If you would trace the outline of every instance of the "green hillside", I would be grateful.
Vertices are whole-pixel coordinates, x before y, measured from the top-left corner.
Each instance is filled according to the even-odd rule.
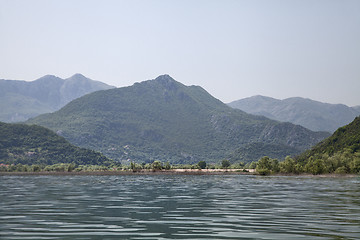
[[[230,155],[229,160],[232,162],[249,162],[249,158],[252,161],[256,161],[263,157],[264,156],[272,156],[272,158],[284,159],[283,158],[283,156],[293,156],[297,154],[299,152],[297,148],[291,147],[286,145],[276,144],[269,144],[261,142],[253,142],[255,143],[250,143],[243,146],[239,148],[233,153]],[[275,157],[278,156],[280,157]]]
[[[297,162],[304,166],[305,171],[314,171],[318,173],[330,173],[334,172],[345,173],[358,173],[360,170],[360,117],[356,117],[354,121],[347,125],[338,129],[332,136],[326,139],[311,149],[302,154],[296,158]]]
[[[40,126],[20,124],[11,124],[0,122],[0,163],[7,164],[41,164],[50,165],[58,163],[92,164],[104,164],[110,160],[104,156],[91,150],[89,150],[77,147],[71,144],[61,136],[59,136],[50,130]]]
[[[200,87],[196,86],[186,86],[176,81],[166,74],[155,79],[135,84],[129,87],[114,89],[92,93],[77,99],[71,102],[60,110],[51,114],[44,114],[27,122],[34,123],[50,128],[63,136],[74,144],[100,151],[111,158],[123,161],[132,160],[142,162],[157,160],[168,161],[175,163],[191,163],[203,160],[210,162],[214,162],[229,156],[237,149],[249,143],[258,142],[269,144],[274,147],[278,146],[282,149],[287,146],[299,153],[310,147],[329,135],[325,133],[316,133],[299,126],[287,123],[281,123],[262,117],[247,114],[237,109],[233,109],[213,97]],[[253,155],[249,156],[248,161],[254,160]],[[270,157],[285,157],[283,154]]]

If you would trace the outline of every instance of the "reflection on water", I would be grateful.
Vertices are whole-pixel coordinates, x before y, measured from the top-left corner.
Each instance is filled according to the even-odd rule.
[[[0,239],[360,239],[360,178],[268,177],[262,177],[238,175],[232,176],[162,176],[29,176],[25,177],[11,176],[0,176]]]

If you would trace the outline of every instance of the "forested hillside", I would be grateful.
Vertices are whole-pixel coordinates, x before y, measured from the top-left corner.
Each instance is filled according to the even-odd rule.
[[[315,173],[330,173],[334,172],[339,173],[360,173],[360,117],[356,117],[354,121],[347,125],[336,130],[334,134],[317,145],[299,156],[295,160],[303,167],[305,171]]]
[[[242,161],[250,161],[257,160],[258,154],[250,147],[248,152],[247,144],[261,143],[263,149],[272,149],[271,157],[282,158],[289,154],[299,153],[312,146],[327,136],[327,133],[313,132],[300,126],[287,123],[282,123],[258,116],[250,115],[242,111],[233,109],[212,96],[199,86],[186,86],[176,81],[166,74],[155,79],[134,84],[133,86],[96,92],[74,100],[57,112],[50,114],[45,114],[28,121],[28,123],[35,123],[49,128],[68,139],[72,144],[100,151],[111,158],[123,161],[151,162],[155,160],[166,161],[173,163],[193,163],[202,160],[210,162],[217,162],[223,158],[236,155],[240,148],[247,158]]]
[[[50,165],[60,163],[89,164],[93,164],[100,165],[110,163],[111,161],[101,154],[94,151],[74,146],[62,137],[58,135],[50,130],[40,126],[20,124],[12,124],[0,122],[0,163],[7,164],[41,164]]]

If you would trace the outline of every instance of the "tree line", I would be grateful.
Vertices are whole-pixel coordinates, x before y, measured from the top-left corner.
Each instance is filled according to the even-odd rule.
[[[255,169],[257,174],[261,175],[280,174],[311,174],[315,175],[322,174],[355,174],[360,173],[360,153],[352,154],[350,149],[335,154],[331,156],[324,154],[320,156],[311,157],[305,161],[288,156],[282,161],[265,156],[255,162],[251,162],[246,164],[242,162],[232,164],[229,160],[224,159],[215,164],[210,164],[205,161],[200,161],[194,164],[177,164],[173,165],[169,162],[154,161],[151,163],[139,163],[131,162],[128,164],[122,164],[113,162],[101,165],[69,163],[59,163],[50,165],[42,164],[24,164],[20,163],[16,164],[0,164],[0,172],[71,172],[94,171],[131,171],[135,172],[144,171],[159,171],[177,169],[238,169],[244,171],[251,169]]]

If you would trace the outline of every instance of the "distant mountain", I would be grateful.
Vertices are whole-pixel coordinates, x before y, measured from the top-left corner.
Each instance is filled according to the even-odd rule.
[[[113,88],[113,87],[103,83],[89,79],[80,74],[76,74],[68,79],[63,79],[50,75],[48,75],[34,81],[30,82],[14,80],[0,80],[0,121],[9,122],[15,122],[24,121],[31,117],[46,113],[52,112],[58,110],[69,102],[74,99],[95,91],[109,89]]]
[[[36,125],[14,124],[0,122],[0,163],[9,164],[45,164],[50,165],[58,163],[92,164],[103,164],[111,160],[104,156],[91,150],[80,148],[70,144],[67,140],[48,129]]]
[[[351,123],[335,131],[333,135],[319,143],[310,150],[305,152],[296,158],[297,162],[303,166],[305,171],[312,172],[316,174],[337,172],[338,173],[360,173],[360,117],[356,117]]]
[[[338,128],[351,122],[356,116],[360,115],[360,107],[356,107],[352,108],[342,104],[332,104],[324,103],[308,99],[297,97],[280,100],[263,96],[254,96],[252,97],[246,98],[229,103],[229,106],[245,111],[245,112],[257,115],[262,115],[272,119],[284,122],[289,122],[303,126],[314,131],[322,131],[333,132]]]
[[[289,154],[298,153],[312,146],[330,134],[324,133],[316,133],[302,127],[287,123],[282,123],[262,117],[247,114],[242,111],[233,109],[213,97],[199,86],[186,86],[176,81],[166,74],[153,80],[136,83],[132,86],[95,92],[74,100],[55,113],[45,114],[28,121],[28,123],[35,123],[50,128],[63,136],[74,144],[100,151],[111,158],[123,161],[134,161],[143,162],[156,160],[167,161],[174,163],[192,163],[202,160],[209,162],[214,162],[226,157],[247,161],[258,160],[257,155],[251,154],[244,155],[246,159],[237,156],[234,152],[239,148],[246,150],[246,145],[259,142],[263,145],[271,144],[271,148],[280,148],[281,152],[274,150],[272,157],[284,157]]]

